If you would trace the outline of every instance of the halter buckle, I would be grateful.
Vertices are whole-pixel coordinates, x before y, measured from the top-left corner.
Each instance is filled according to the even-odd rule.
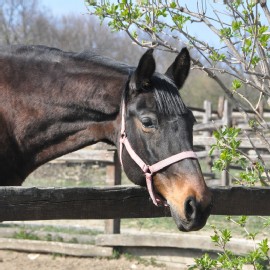
[[[145,175],[147,174],[151,176],[152,176],[153,173],[151,172],[150,167],[149,165],[144,164],[144,167],[142,169]]]

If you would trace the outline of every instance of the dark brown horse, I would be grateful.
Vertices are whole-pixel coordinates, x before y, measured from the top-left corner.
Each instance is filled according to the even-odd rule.
[[[88,52],[78,54],[40,46],[13,46],[0,48],[0,185],[20,185],[31,172],[41,165],[64,154],[101,141],[113,144],[119,148],[120,142],[121,122],[125,122],[125,132],[132,147],[136,153],[145,163],[150,165],[176,154],[192,150],[192,128],[195,120],[191,111],[185,106],[177,90],[181,88],[189,72],[190,60],[188,51],[184,48],[164,75],[155,72],[155,63],[151,49],[142,56],[137,69]],[[151,175],[154,191],[169,204],[174,219],[179,229],[184,231],[197,230],[203,227],[210,213],[211,201],[211,194],[205,184],[197,159],[191,156],[181,160],[172,162]],[[137,164],[127,151],[127,147],[123,146],[122,155],[124,170],[131,181],[142,186],[146,186],[145,173]],[[121,107],[124,112],[124,118],[121,118]]]

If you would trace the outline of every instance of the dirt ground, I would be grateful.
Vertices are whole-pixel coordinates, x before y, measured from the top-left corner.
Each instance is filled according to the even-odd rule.
[[[145,266],[147,265],[142,264],[135,260],[130,261],[126,258],[122,257],[118,259],[113,259],[85,258],[69,257],[49,255],[44,254],[22,253],[10,251],[6,251],[0,250],[0,269],[3,270],[87,270],[143,270],[162,270],[167,268],[160,266],[160,267],[151,265]]]

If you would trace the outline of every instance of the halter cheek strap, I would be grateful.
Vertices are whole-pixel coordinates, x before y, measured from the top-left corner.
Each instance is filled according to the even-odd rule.
[[[153,202],[156,206],[161,205],[168,206],[168,204],[159,196],[154,192],[153,185],[153,177],[152,179],[153,174],[172,164],[184,159],[191,158],[197,159],[195,152],[191,151],[185,151],[172,156],[167,158],[152,165],[147,165],[136,153],[131,146],[127,137],[125,130],[125,102],[123,102],[122,107],[122,116],[120,144],[120,161],[122,165],[122,155],[123,145],[124,145],[131,158],[132,158],[145,174],[147,188],[150,196]]]

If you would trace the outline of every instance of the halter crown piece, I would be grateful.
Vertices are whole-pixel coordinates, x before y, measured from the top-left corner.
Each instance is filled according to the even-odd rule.
[[[197,155],[192,151],[184,151],[165,159],[158,162],[152,165],[147,165],[136,153],[131,146],[127,137],[125,130],[125,110],[126,112],[125,100],[123,100],[122,105],[122,113],[121,126],[120,149],[120,161],[123,166],[122,157],[123,145],[124,145],[131,158],[134,160],[144,173],[145,175],[147,188],[150,196],[154,204],[157,206],[161,205],[168,206],[168,204],[159,196],[154,191],[153,186],[152,179],[153,174],[170,165],[184,159],[191,158],[197,159]]]

